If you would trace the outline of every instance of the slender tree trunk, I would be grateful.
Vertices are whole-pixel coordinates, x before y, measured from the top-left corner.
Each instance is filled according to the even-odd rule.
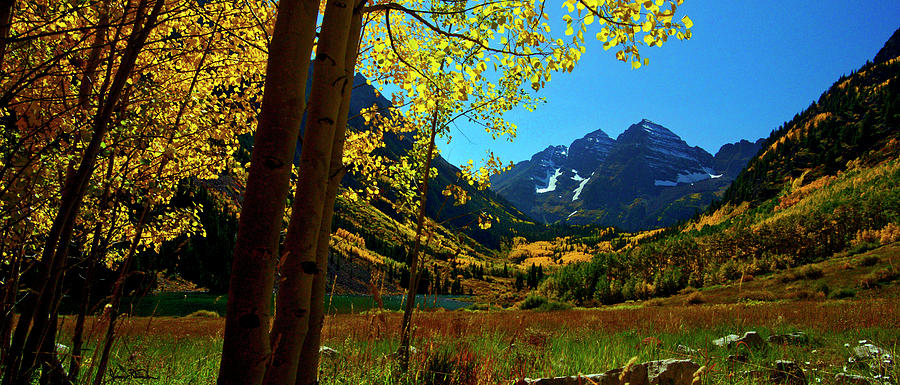
[[[53,303],[57,297],[57,288],[60,282],[74,223],[77,216],[103,140],[109,129],[109,123],[113,110],[149,34],[154,27],[164,4],[164,0],[157,0],[148,17],[143,17],[148,0],[143,0],[136,18],[133,30],[111,86],[108,96],[94,118],[93,134],[81,160],[79,167],[67,180],[63,189],[59,210],[50,229],[42,254],[41,261],[47,268],[41,280],[43,282],[34,312],[30,315],[22,314],[16,328],[26,327],[28,338],[17,345],[14,339],[11,349],[22,353],[21,360],[17,359],[7,369],[3,384],[25,383],[34,365],[35,350],[42,345],[40,341],[47,337],[47,326],[51,316],[50,311]]]
[[[349,91],[353,79],[343,71],[354,4],[345,0],[328,0],[319,38],[308,107],[299,168],[299,178],[296,188],[291,217],[284,243],[285,254],[281,264],[281,278],[276,303],[276,313],[270,337],[273,348],[272,362],[266,372],[264,385],[294,385],[297,376],[300,352],[309,324],[311,293],[313,278],[324,267],[317,264],[317,245],[321,226],[336,126],[343,95]]]
[[[280,233],[289,186],[292,161],[302,120],[309,61],[314,39],[319,2],[315,0],[281,0],[269,53],[264,94],[251,157],[251,163],[240,216],[231,272],[222,357],[218,379],[220,385],[253,385],[261,383],[270,357],[269,328],[271,317],[271,300]]]
[[[418,214],[414,245],[409,258],[409,283],[403,317],[401,323],[399,355],[401,370],[405,372],[408,368],[410,355],[411,327],[411,318],[415,307],[418,282],[419,253],[421,246],[421,238],[423,233],[427,200],[428,186],[432,160],[434,156],[435,142],[437,131],[437,125],[439,112],[436,107],[433,117],[429,143],[425,161],[420,178],[420,205]]]
[[[297,385],[310,385],[318,383],[319,350],[321,339],[321,334],[325,313],[324,300],[326,289],[328,259],[330,251],[329,245],[336,195],[345,171],[342,159],[346,134],[352,86],[352,81],[343,96],[335,127],[329,172],[322,217],[316,248],[316,262],[319,268],[313,278],[310,305],[309,327],[300,352],[296,382]],[[352,79],[355,74],[355,70],[362,24],[362,15],[357,4],[354,8],[344,63],[345,75]]]
[[[97,70],[100,63],[100,56],[104,46],[106,45],[106,37],[109,26],[109,0],[103,2],[97,31],[91,47],[79,88],[78,104],[83,110],[88,108],[93,86],[96,79]]]
[[[8,44],[7,40],[11,26],[12,18],[15,8],[15,0],[0,0],[0,71],[2,71],[2,67],[5,61],[5,56]]]

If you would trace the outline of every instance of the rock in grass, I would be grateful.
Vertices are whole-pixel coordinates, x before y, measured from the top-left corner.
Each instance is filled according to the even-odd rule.
[[[806,384],[806,380],[805,375],[799,365],[792,361],[778,360],[775,363],[770,376],[770,382],[776,384],[801,385]]]
[[[693,374],[701,367],[687,359],[669,359],[660,361],[654,361],[630,366],[627,371],[623,368],[614,369],[601,374],[595,374],[580,376],[573,376],[533,379],[527,378],[516,383],[516,385],[583,385],[587,384],[610,385],[619,385],[626,383],[633,385],[690,385],[693,379]]]
[[[696,350],[684,345],[680,344],[676,345],[675,350],[678,353],[688,355],[693,355],[697,353],[697,351]]]
[[[613,378],[604,374],[592,374],[594,375],[576,376],[570,376],[549,378],[531,379],[527,378],[515,384],[518,385],[575,385],[590,384],[594,383],[603,385],[612,384],[618,384],[618,378],[615,379],[616,382],[610,382]]]
[[[742,343],[746,344],[750,349],[756,349],[764,346],[766,343],[758,333],[754,331],[748,331],[741,337],[734,334],[731,334],[719,339],[714,340],[712,343],[717,346],[724,347],[732,347]]]
[[[891,355],[885,350],[881,348],[870,343],[867,343],[853,348],[852,351],[856,359],[862,361],[873,359],[878,360],[887,360],[892,359]]]
[[[809,343],[810,339],[808,335],[802,332],[797,331],[787,334],[776,335],[772,335],[768,338],[768,342],[773,344],[784,345],[804,345]]]
[[[741,338],[737,335],[735,334],[731,334],[726,336],[712,341],[713,344],[720,347],[731,346],[737,341]]]
[[[320,345],[319,352],[320,356],[327,357],[336,357],[340,356],[340,352],[334,349],[327,346],[322,345],[321,347]]]
[[[653,361],[646,363],[649,383],[652,385],[690,385],[693,379],[693,375],[701,366],[687,359],[669,359],[660,361]]]
[[[862,376],[843,373],[840,373],[835,376],[835,384],[840,385],[872,385],[871,380],[867,378]]]

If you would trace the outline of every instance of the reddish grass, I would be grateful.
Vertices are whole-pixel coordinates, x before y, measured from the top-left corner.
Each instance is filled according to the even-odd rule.
[[[743,304],[648,307],[626,309],[618,308],[556,311],[552,312],[512,311],[486,312],[438,312],[417,313],[414,319],[417,337],[460,337],[479,334],[498,333],[510,335],[519,334],[523,331],[557,333],[561,330],[580,329],[603,331],[614,333],[629,330],[651,333],[668,333],[686,329],[712,328],[729,322],[750,325],[773,325],[786,324],[813,330],[838,332],[861,328],[880,327],[893,328],[900,324],[900,300],[893,298],[832,302],[804,301],[750,305]],[[217,319],[182,317],[133,317],[121,322],[118,335],[130,335],[221,338],[224,326],[224,318]],[[368,340],[396,337],[402,313],[383,313],[379,315],[336,315],[327,317],[323,333],[325,340],[350,338]],[[90,318],[86,330],[103,330],[105,323]],[[70,331],[74,322],[69,316],[62,328]]]

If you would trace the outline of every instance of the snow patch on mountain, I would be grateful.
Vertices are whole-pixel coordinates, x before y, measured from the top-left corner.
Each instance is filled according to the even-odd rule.
[[[580,182],[585,180],[585,178],[579,176],[576,170],[573,169],[572,171],[574,175],[574,176],[570,178],[574,181]]]
[[[697,173],[693,173],[681,174],[679,173],[676,180],[679,183],[691,183],[698,182],[703,180],[710,179],[709,173],[699,172]]]
[[[572,198],[572,201],[578,200],[583,189],[590,179],[590,177],[586,178],[583,178],[579,179],[580,182],[578,187],[574,190],[574,194]],[[593,173],[592,172],[591,177],[595,174]],[[576,177],[578,176],[576,173]],[[575,179],[574,177],[573,180]]]
[[[552,176],[549,177],[549,180],[546,188],[536,188],[536,193],[540,194],[555,191],[557,183],[558,177],[562,175],[561,168],[556,168]]]

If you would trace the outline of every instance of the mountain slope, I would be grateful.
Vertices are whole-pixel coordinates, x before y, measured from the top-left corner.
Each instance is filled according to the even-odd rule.
[[[492,179],[493,189],[524,212],[545,223],[596,224],[632,230],[660,227],[689,218],[712,202],[759,149],[761,142],[752,143],[747,141],[726,145],[714,157],[699,147],[691,147],[667,128],[646,119],[631,126],[614,140],[599,129],[575,141],[569,146],[551,146],[535,155],[529,160],[518,163],[511,170]]]
[[[741,298],[754,300],[797,299],[856,296],[881,296],[889,292],[895,293],[900,273],[895,264],[900,240],[900,56],[896,49],[900,34],[896,33],[878,55],[881,59],[840,78],[814,103],[769,136],[763,149],[752,159],[725,194],[724,200],[696,219],[679,226],[610,242],[605,249],[615,251],[595,256],[590,263],[563,268],[541,286],[547,295],[582,303],[596,301],[607,303],[671,295],[689,286],[699,288],[721,285],[734,285],[745,290],[755,285],[743,286],[747,282],[779,280],[790,293],[756,292]],[[866,271],[852,279],[823,277],[823,266],[837,266],[841,270]],[[843,278],[855,273],[837,273]]]

